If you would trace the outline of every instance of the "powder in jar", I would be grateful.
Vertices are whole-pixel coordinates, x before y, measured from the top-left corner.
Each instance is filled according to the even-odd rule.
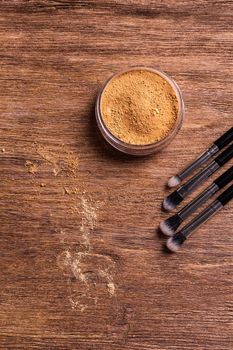
[[[134,145],[145,145],[154,143],[163,139],[170,133],[174,126],[178,117],[178,102],[176,94],[173,88],[166,79],[154,72],[148,70],[138,69],[134,69],[114,77],[106,86],[103,92],[100,105],[103,121],[106,126],[113,135],[122,141]]]

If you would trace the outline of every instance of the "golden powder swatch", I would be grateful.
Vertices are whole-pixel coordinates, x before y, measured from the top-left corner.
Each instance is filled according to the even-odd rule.
[[[165,138],[173,128],[178,117],[178,100],[175,92],[173,88],[165,78],[154,72],[148,70],[136,69],[121,74],[112,79],[107,85],[104,90],[101,99],[100,107],[103,120],[106,126],[113,135],[122,141],[134,145],[147,145],[161,140]]]

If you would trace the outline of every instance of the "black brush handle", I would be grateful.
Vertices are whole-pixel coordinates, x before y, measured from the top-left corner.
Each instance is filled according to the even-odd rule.
[[[205,209],[198,215],[180,231],[186,238],[190,236],[196,229],[211,218],[216,213],[223,208],[223,207],[222,203],[218,200],[216,200],[213,202]]]
[[[220,168],[222,166],[230,160],[233,156],[233,144],[232,144],[218,156],[213,160],[219,165]]]
[[[218,196],[217,200],[224,206],[225,205],[231,200],[233,199],[233,183],[232,185],[219,196]]]
[[[227,171],[217,178],[214,182],[218,187],[220,189],[221,189],[226,186],[229,182],[233,180],[233,166],[231,167],[227,170]]]
[[[213,143],[211,147],[197,158],[194,162],[189,165],[183,170],[178,174],[176,176],[182,181],[186,178],[195,170],[201,166],[222,149],[233,141],[233,127],[232,127],[227,131]]]
[[[231,128],[215,141],[214,143],[219,149],[219,150],[223,148],[232,141],[233,141],[233,127],[231,127]]]

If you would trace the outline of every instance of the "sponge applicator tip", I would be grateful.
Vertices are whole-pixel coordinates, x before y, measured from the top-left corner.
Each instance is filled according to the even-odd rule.
[[[168,182],[168,185],[170,188],[178,186],[181,182],[180,178],[178,176],[174,176],[170,178]]]

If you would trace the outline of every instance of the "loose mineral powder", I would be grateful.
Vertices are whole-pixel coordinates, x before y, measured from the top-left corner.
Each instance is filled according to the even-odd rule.
[[[179,109],[178,98],[173,86],[169,82],[169,81],[155,71],[139,68],[141,69],[133,69],[116,76],[110,80],[103,90],[100,102],[100,109],[103,122],[113,136],[125,143],[132,145],[148,145],[162,140],[167,137],[176,124]]]

